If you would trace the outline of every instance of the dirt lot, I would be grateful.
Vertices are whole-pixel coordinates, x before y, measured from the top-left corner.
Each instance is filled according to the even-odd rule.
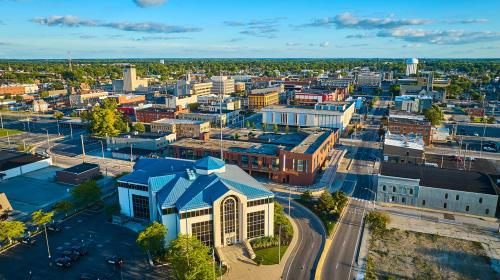
[[[481,243],[417,232],[391,229],[382,237],[371,236],[369,248],[369,257],[375,273],[379,279],[498,279],[499,275],[490,267],[490,260]]]

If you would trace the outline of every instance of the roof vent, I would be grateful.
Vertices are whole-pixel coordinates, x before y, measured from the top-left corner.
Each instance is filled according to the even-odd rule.
[[[196,179],[196,175],[194,171],[188,168],[186,170],[188,177],[188,178],[190,181],[194,181]]]

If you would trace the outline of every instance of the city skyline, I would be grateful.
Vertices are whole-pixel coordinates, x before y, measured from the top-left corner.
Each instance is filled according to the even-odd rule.
[[[35,59],[66,58],[70,51],[72,58],[150,58],[155,57],[178,58],[313,58],[372,57],[389,58],[412,57],[443,58],[497,58],[500,53],[500,21],[494,14],[500,7],[500,2],[486,1],[472,4],[466,1],[419,1],[414,3],[358,1],[354,3],[344,3],[336,1],[288,1],[286,6],[277,1],[253,1],[251,5],[243,2],[218,1],[214,3],[202,1],[158,0],[130,0],[101,2],[97,1],[1,0],[0,2],[4,15],[0,21],[0,59]]]

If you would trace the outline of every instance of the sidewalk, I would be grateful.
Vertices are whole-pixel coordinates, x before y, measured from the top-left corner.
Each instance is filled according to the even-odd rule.
[[[272,265],[263,265],[257,266],[254,261],[247,257],[242,247],[229,248],[232,250],[222,250],[229,251],[228,253],[224,252],[227,258],[229,269],[227,274],[222,277],[232,280],[264,280],[281,279],[286,264],[288,259],[294,250],[298,240],[298,228],[294,220],[288,216],[286,217],[291,221],[294,232],[294,234],[287,250],[283,256],[280,264]]]

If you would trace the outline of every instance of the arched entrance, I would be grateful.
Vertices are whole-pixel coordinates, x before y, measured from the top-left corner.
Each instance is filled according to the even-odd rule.
[[[229,196],[222,201],[220,210],[221,216],[221,242],[223,246],[231,245],[240,242],[239,225],[239,214],[238,199],[234,196]]]

